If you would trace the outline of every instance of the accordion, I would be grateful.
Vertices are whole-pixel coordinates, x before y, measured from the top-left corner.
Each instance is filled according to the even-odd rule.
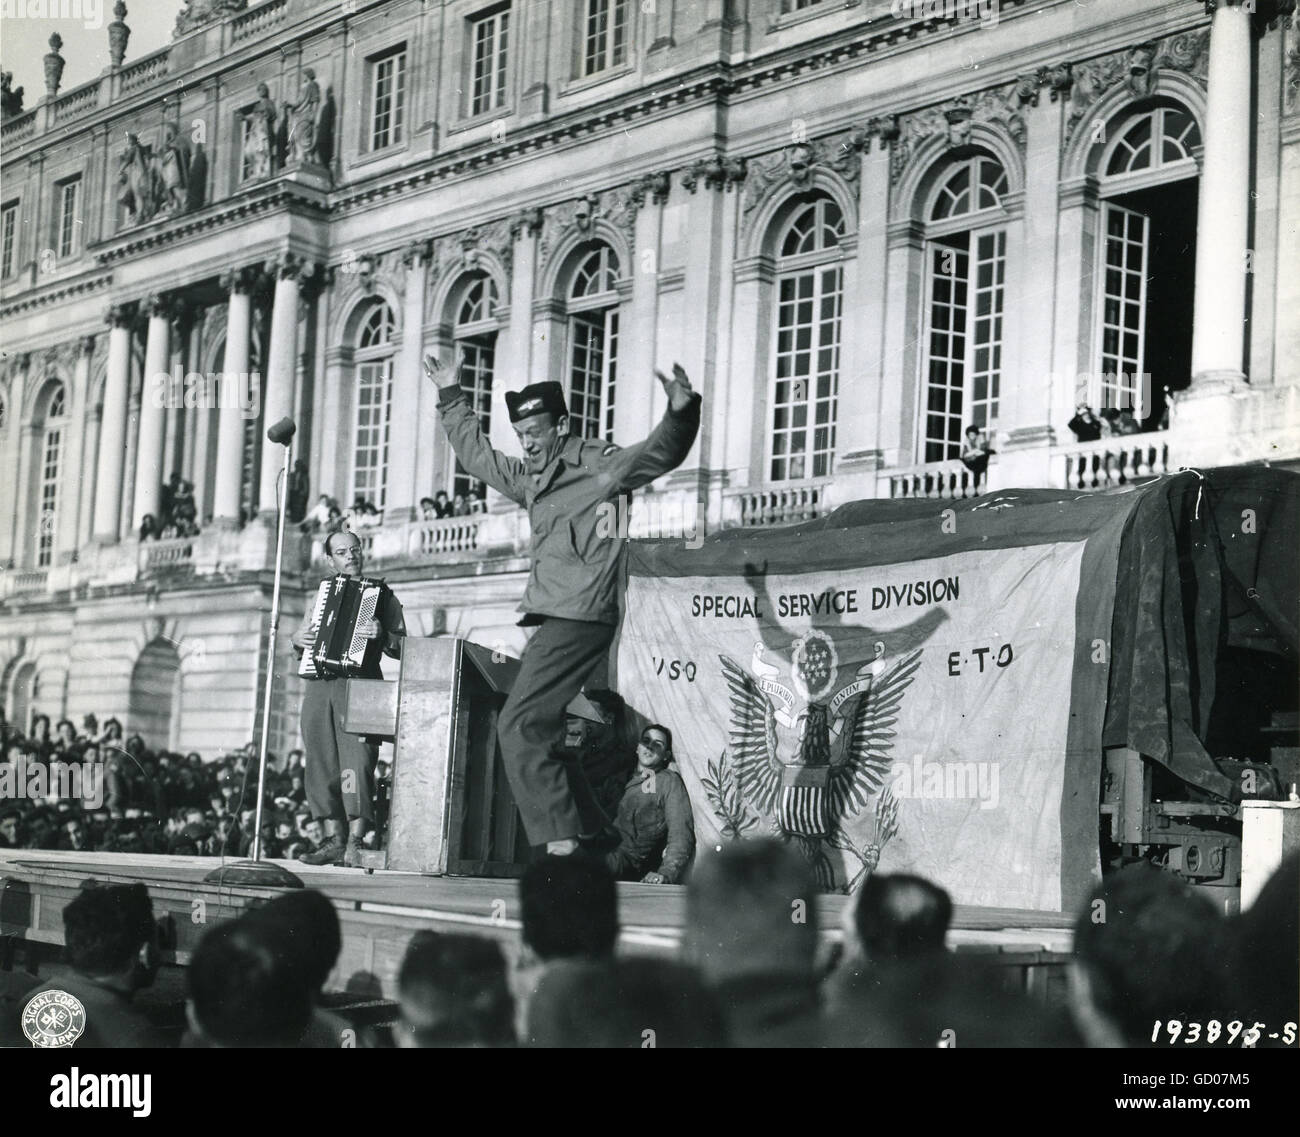
[[[363,664],[370,641],[357,633],[358,624],[375,618],[382,585],[377,581],[362,577],[349,577],[339,575],[320,584],[311,622],[317,633],[312,649],[304,651],[299,667],[299,676],[311,678],[332,675],[345,676],[358,673]]]

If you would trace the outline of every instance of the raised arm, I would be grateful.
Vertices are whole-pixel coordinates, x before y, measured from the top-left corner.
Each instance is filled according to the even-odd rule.
[[[525,505],[523,464],[517,459],[511,458],[494,449],[483,433],[477,417],[458,381],[460,363],[453,369],[447,368],[434,356],[426,354],[424,363],[426,375],[435,383],[439,392],[438,410],[449,441],[462,467],[473,477],[486,483],[520,505]]]
[[[680,364],[674,363],[672,378],[655,371],[670,399],[666,415],[645,440],[611,455],[608,460],[620,491],[634,490],[675,469],[684,461],[694,442],[699,430],[702,399],[692,389],[686,373]]]

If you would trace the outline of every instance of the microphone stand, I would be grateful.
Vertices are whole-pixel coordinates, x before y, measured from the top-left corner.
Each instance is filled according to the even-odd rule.
[[[281,590],[282,563],[287,507],[287,494],[293,425],[283,420],[268,431],[268,437],[284,445],[284,461],[278,498],[278,526],[270,628],[266,661],[266,675],[260,747],[252,857],[221,866],[205,875],[204,881],[224,885],[239,885],[249,887],[304,888],[303,880],[282,866],[261,859],[261,824],[265,793],[264,783],[266,770]],[[287,424],[287,437],[276,434]]]

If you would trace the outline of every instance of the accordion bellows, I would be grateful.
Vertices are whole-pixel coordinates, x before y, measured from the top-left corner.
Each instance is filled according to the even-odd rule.
[[[316,630],[315,641],[310,651],[305,651],[300,662],[299,676],[317,678],[325,675],[353,675],[360,671],[370,641],[357,633],[358,624],[375,618],[381,587],[378,581],[362,577],[339,576],[322,582],[318,590],[311,624]]]

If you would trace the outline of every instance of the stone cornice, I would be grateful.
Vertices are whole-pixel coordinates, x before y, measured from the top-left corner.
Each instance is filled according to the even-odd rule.
[[[276,183],[265,183],[207,207],[198,212],[147,224],[93,245],[90,249],[98,265],[109,265],[140,253],[164,248],[198,235],[220,230],[262,215],[290,209],[315,215],[323,221],[327,218],[328,208],[319,192],[296,185],[289,180]]]
[[[0,319],[6,319],[67,300],[95,294],[107,290],[112,284],[111,273],[92,271],[64,281],[22,294],[8,302],[0,303]]]

